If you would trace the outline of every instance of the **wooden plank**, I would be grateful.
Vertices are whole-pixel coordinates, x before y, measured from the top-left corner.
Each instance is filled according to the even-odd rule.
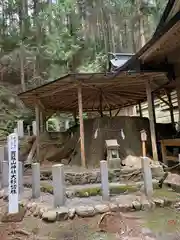
[[[35,107],[35,111],[36,123],[36,150],[37,162],[41,161],[40,160],[39,158],[40,156],[40,145],[39,147],[40,143],[40,114],[39,107],[36,103]]]
[[[163,144],[165,146],[170,146],[179,147],[180,145],[180,139],[165,139],[160,141],[162,145]]]
[[[84,141],[84,129],[83,116],[83,112],[82,97],[82,88],[80,84],[78,87],[78,102],[79,114],[80,130],[80,139],[81,155],[81,163],[83,167],[86,167],[85,150]]]
[[[155,121],[153,111],[152,96],[150,82],[148,79],[146,86],[146,90],[148,105],[149,119],[150,125],[151,139],[152,147],[153,159],[156,161],[158,161],[158,155],[157,151],[156,136],[155,128],[154,119]]]
[[[170,109],[169,108],[171,118],[171,122],[174,127],[175,127],[174,115],[173,111],[173,107],[171,99],[171,95],[170,92],[166,91],[168,92],[166,93],[168,98]]]

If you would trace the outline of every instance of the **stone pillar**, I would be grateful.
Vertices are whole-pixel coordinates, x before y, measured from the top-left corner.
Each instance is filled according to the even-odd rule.
[[[23,120],[18,120],[17,124],[17,128],[18,136],[21,138],[25,137],[24,136],[24,127]]]
[[[4,153],[5,149],[4,151],[4,146],[0,146],[0,173],[2,173],[2,163],[5,159]]]
[[[3,161],[2,164],[2,188],[4,188],[8,187],[9,183],[9,166],[8,161]]]
[[[29,137],[31,134],[30,129],[30,125],[27,126],[27,131]]]
[[[19,177],[18,175],[19,180],[18,178],[19,184],[19,192],[20,194],[23,193],[24,187],[23,183],[24,185],[23,180],[23,163],[19,161],[18,166],[19,169],[18,170]]]
[[[32,197],[35,198],[39,198],[40,196],[40,164],[38,163],[32,163]]]
[[[32,124],[32,130],[34,136],[35,134],[35,137],[37,133],[36,128],[36,121],[33,121]]]
[[[153,189],[152,176],[149,160],[147,157],[142,157],[141,159],[142,169],[144,181],[144,185],[145,195],[149,198],[151,198],[153,194]]]
[[[109,188],[108,173],[108,168],[107,161],[102,160],[101,162],[100,160],[100,164],[101,178],[101,184],[102,196],[102,200],[107,201],[109,201],[110,198],[109,193]]]
[[[62,164],[57,164],[52,166],[53,185],[54,201],[54,207],[64,206],[66,200],[65,191],[65,182],[64,169],[64,165]]]

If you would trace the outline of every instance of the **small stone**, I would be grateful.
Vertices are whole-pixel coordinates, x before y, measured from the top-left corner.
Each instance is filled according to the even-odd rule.
[[[30,211],[33,213],[36,211],[37,207],[37,203],[33,202],[31,205]]]
[[[57,221],[67,220],[68,218],[68,208],[64,207],[60,207],[56,209],[57,219]]]
[[[112,203],[111,204],[110,202],[109,207],[112,212],[116,212],[120,209],[119,208],[118,204]]]
[[[66,193],[66,197],[69,198],[73,198],[74,196],[74,192],[72,191],[67,191]]]
[[[31,202],[27,204],[27,209],[30,210],[32,206],[32,202]]]
[[[95,205],[95,207],[94,207],[96,212],[101,214],[102,213],[108,212],[109,210],[109,209],[108,205],[104,204],[97,204],[99,205]]]
[[[94,207],[90,206],[80,206],[76,208],[76,212],[78,216],[79,215],[81,217],[90,217],[95,215],[95,211]]]
[[[68,213],[68,217],[71,219],[73,219],[75,216],[76,211],[75,208],[70,208]]]
[[[39,210],[39,217],[42,217],[43,213],[47,212],[48,210],[49,209],[45,207],[41,207]]]
[[[55,211],[46,211],[48,212],[44,212],[42,215],[42,219],[47,222],[55,222],[57,218],[57,212]]]
[[[164,207],[164,200],[162,199],[155,198],[157,199],[153,199],[154,202],[156,206],[160,207]]]
[[[141,209],[143,210],[147,210],[151,209],[151,203],[147,200],[144,199],[141,203]]]
[[[132,203],[133,207],[136,211],[140,211],[141,209],[141,203],[138,201],[133,201]]]

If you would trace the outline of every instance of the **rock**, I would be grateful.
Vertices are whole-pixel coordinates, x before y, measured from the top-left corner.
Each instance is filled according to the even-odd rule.
[[[141,203],[138,201],[133,201],[132,203],[133,207],[136,211],[140,211],[141,209]]]
[[[66,197],[69,198],[73,198],[74,196],[74,192],[72,191],[66,191]]]
[[[56,209],[57,219],[57,221],[61,221],[69,219],[68,218],[68,211],[69,213],[68,208],[64,207],[60,207]]]
[[[48,208],[46,207],[40,207],[39,212],[39,217],[42,217],[43,213],[47,212],[48,210]]]
[[[53,210],[45,212],[42,214],[42,219],[47,222],[55,222],[57,217],[57,212],[55,210],[51,211]]]
[[[94,207],[90,206],[80,206],[76,208],[76,212],[78,216],[83,217],[90,217],[95,215],[95,211]]]
[[[143,210],[147,210],[151,209],[151,203],[147,200],[145,199],[141,201],[141,209]]]
[[[165,200],[156,198],[154,199],[153,200],[156,206],[160,207],[164,207],[164,201]]]
[[[111,204],[110,202],[109,207],[112,212],[116,212],[120,209],[119,208],[118,204],[112,203]]]
[[[34,213],[35,212],[37,207],[37,203],[33,202],[31,205],[30,212]]]
[[[32,206],[32,202],[31,202],[27,204],[27,209],[30,210]]]
[[[95,207],[94,207],[96,212],[99,213],[104,213],[109,211],[109,206],[105,204],[97,204],[99,205],[95,205]]]
[[[70,208],[68,213],[68,217],[71,219],[73,219],[75,216],[76,211],[75,208]]]
[[[2,199],[4,195],[4,190],[1,190],[0,193],[0,199]]]
[[[133,206],[129,204],[119,204],[119,211],[122,212],[127,212],[132,210],[133,208]]]

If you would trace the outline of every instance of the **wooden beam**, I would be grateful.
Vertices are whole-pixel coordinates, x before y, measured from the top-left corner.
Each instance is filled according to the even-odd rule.
[[[179,118],[179,122],[180,120],[180,79],[177,79],[176,77],[176,86],[177,98],[178,104]]]
[[[140,101],[138,105],[139,107],[139,111],[140,117],[143,117],[142,110],[141,103]]]
[[[169,107],[169,109],[171,118],[171,122],[173,126],[174,127],[175,127],[174,114],[173,110],[173,106],[171,98],[171,93],[167,91],[166,92],[168,98],[169,104],[170,109]]]
[[[82,97],[82,88],[80,84],[78,87],[78,102],[79,114],[80,130],[80,139],[81,155],[81,163],[83,167],[86,167],[85,150],[84,141],[84,129],[83,116],[83,112]]]
[[[170,106],[169,102],[162,98],[163,97],[157,96],[158,98],[168,106]]]
[[[146,89],[148,105],[149,119],[150,125],[151,139],[152,147],[153,159],[157,161],[158,161],[158,155],[157,151],[156,136],[154,120],[153,108],[152,99],[152,94],[151,90],[150,81],[148,80],[146,84]]]
[[[36,125],[36,154],[37,162],[40,162],[40,158],[39,160],[40,156],[40,113],[38,104],[36,104],[35,109]]]

